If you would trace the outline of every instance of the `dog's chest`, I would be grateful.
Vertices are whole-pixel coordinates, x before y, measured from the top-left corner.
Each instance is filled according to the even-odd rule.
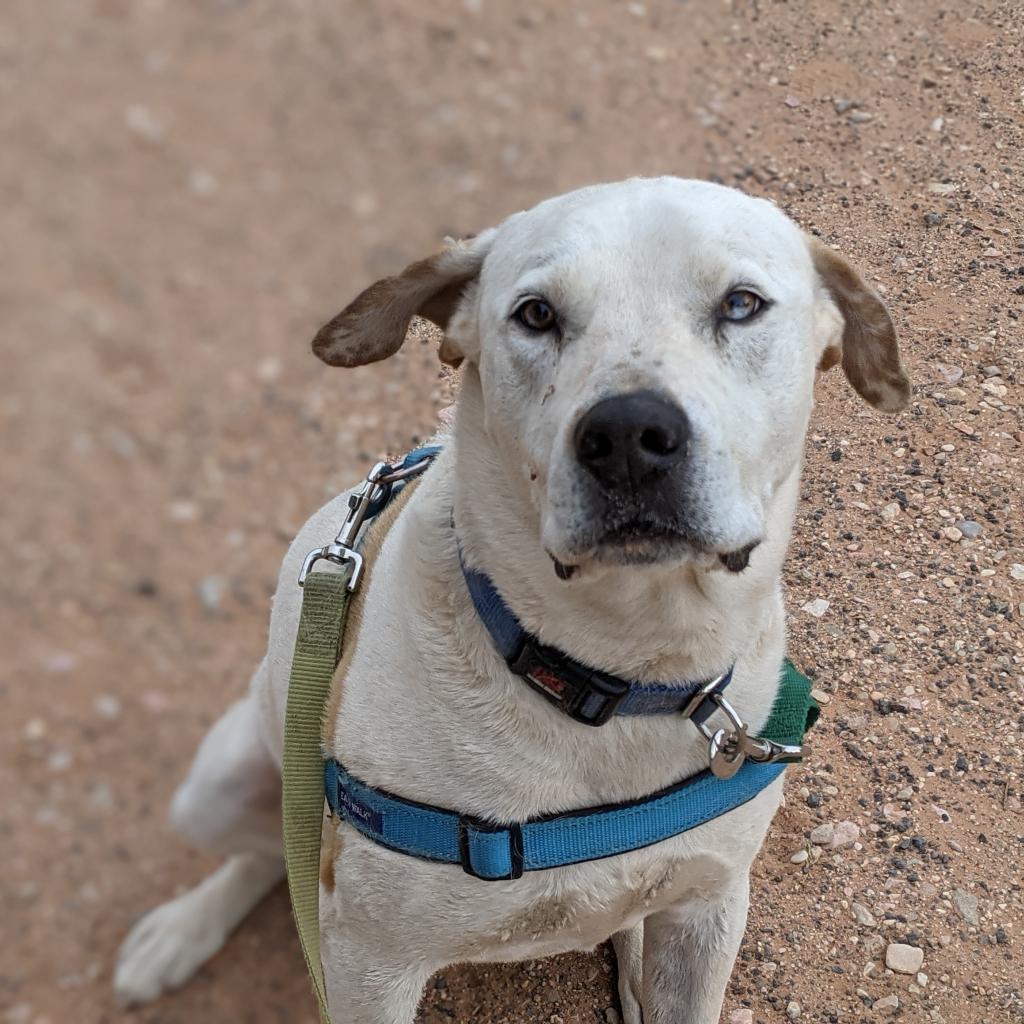
[[[615,932],[632,926],[649,915],[681,902],[709,900],[723,888],[728,872],[716,858],[683,854],[670,843],[626,857],[580,866],[558,882],[552,879],[532,892],[523,892],[517,905],[511,892],[480,919],[480,928],[464,955],[475,960],[511,960],[595,947]]]

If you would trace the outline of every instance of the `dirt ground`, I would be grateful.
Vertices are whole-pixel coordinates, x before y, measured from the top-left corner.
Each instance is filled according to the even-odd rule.
[[[374,369],[332,372],[308,353],[313,330],[365,284],[432,249],[443,235],[470,233],[545,196],[585,182],[661,172],[712,177],[771,198],[854,260],[890,299],[916,386],[912,410],[893,420],[867,410],[833,373],[820,387],[794,544],[786,573],[793,656],[828,699],[809,762],[789,771],[788,798],[757,865],[750,924],[728,995],[725,1018],[735,1022],[1024,1021],[1024,761],[1024,556],[1021,457],[1024,45],[1018,0],[937,4],[929,0],[651,0],[641,3],[198,0],[6,0],[0,11],[0,303],[2,317],[0,583],[0,1019],[4,1024],[316,1021],[284,894],[273,894],[187,990],[131,1015],[114,1010],[108,986],[116,945],[139,913],[197,881],[212,865],[177,841],[165,825],[167,800],[203,731],[245,684],[264,642],[268,599],[286,543],[307,514],[384,451],[402,450],[431,430],[443,392],[433,351],[421,345]],[[616,1023],[612,962],[605,953],[504,968],[450,969],[430,987],[421,1021]],[[920,975],[896,974],[884,967],[889,942],[923,950]]]

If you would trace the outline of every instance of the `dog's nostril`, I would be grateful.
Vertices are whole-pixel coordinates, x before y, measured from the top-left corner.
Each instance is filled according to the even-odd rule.
[[[613,446],[611,438],[605,433],[594,431],[587,431],[581,436],[578,447],[578,456],[585,461],[591,461],[606,458],[612,454]]]
[[[669,456],[679,449],[679,441],[669,431],[658,428],[647,428],[640,434],[640,443],[642,448],[652,454],[660,456]]]

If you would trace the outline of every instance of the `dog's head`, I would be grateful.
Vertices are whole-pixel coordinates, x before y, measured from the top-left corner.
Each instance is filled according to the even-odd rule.
[[[816,371],[841,363],[851,384],[867,402],[890,413],[906,406],[910,393],[891,319],[880,298],[841,257],[803,233],[771,203],[709,183],[663,178],[592,187],[552,199],[369,288],[318,333],[313,350],[328,363],[353,367],[397,352],[413,315],[429,318],[445,331],[440,358],[454,365],[464,361],[478,372],[487,434],[511,478],[528,492],[541,524],[541,541],[559,567],[591,560],[629,565],[715,556],[736,572],[763,535],[771,495],[799,464]]]

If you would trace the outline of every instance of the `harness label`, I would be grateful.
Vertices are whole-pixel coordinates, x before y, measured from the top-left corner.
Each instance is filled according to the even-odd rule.
[[[338,786],[338,799],[339,807],[345,818],[357,826],[361,826],[378,834],[383,834],[383,815],[362,803],[344,787]]]

